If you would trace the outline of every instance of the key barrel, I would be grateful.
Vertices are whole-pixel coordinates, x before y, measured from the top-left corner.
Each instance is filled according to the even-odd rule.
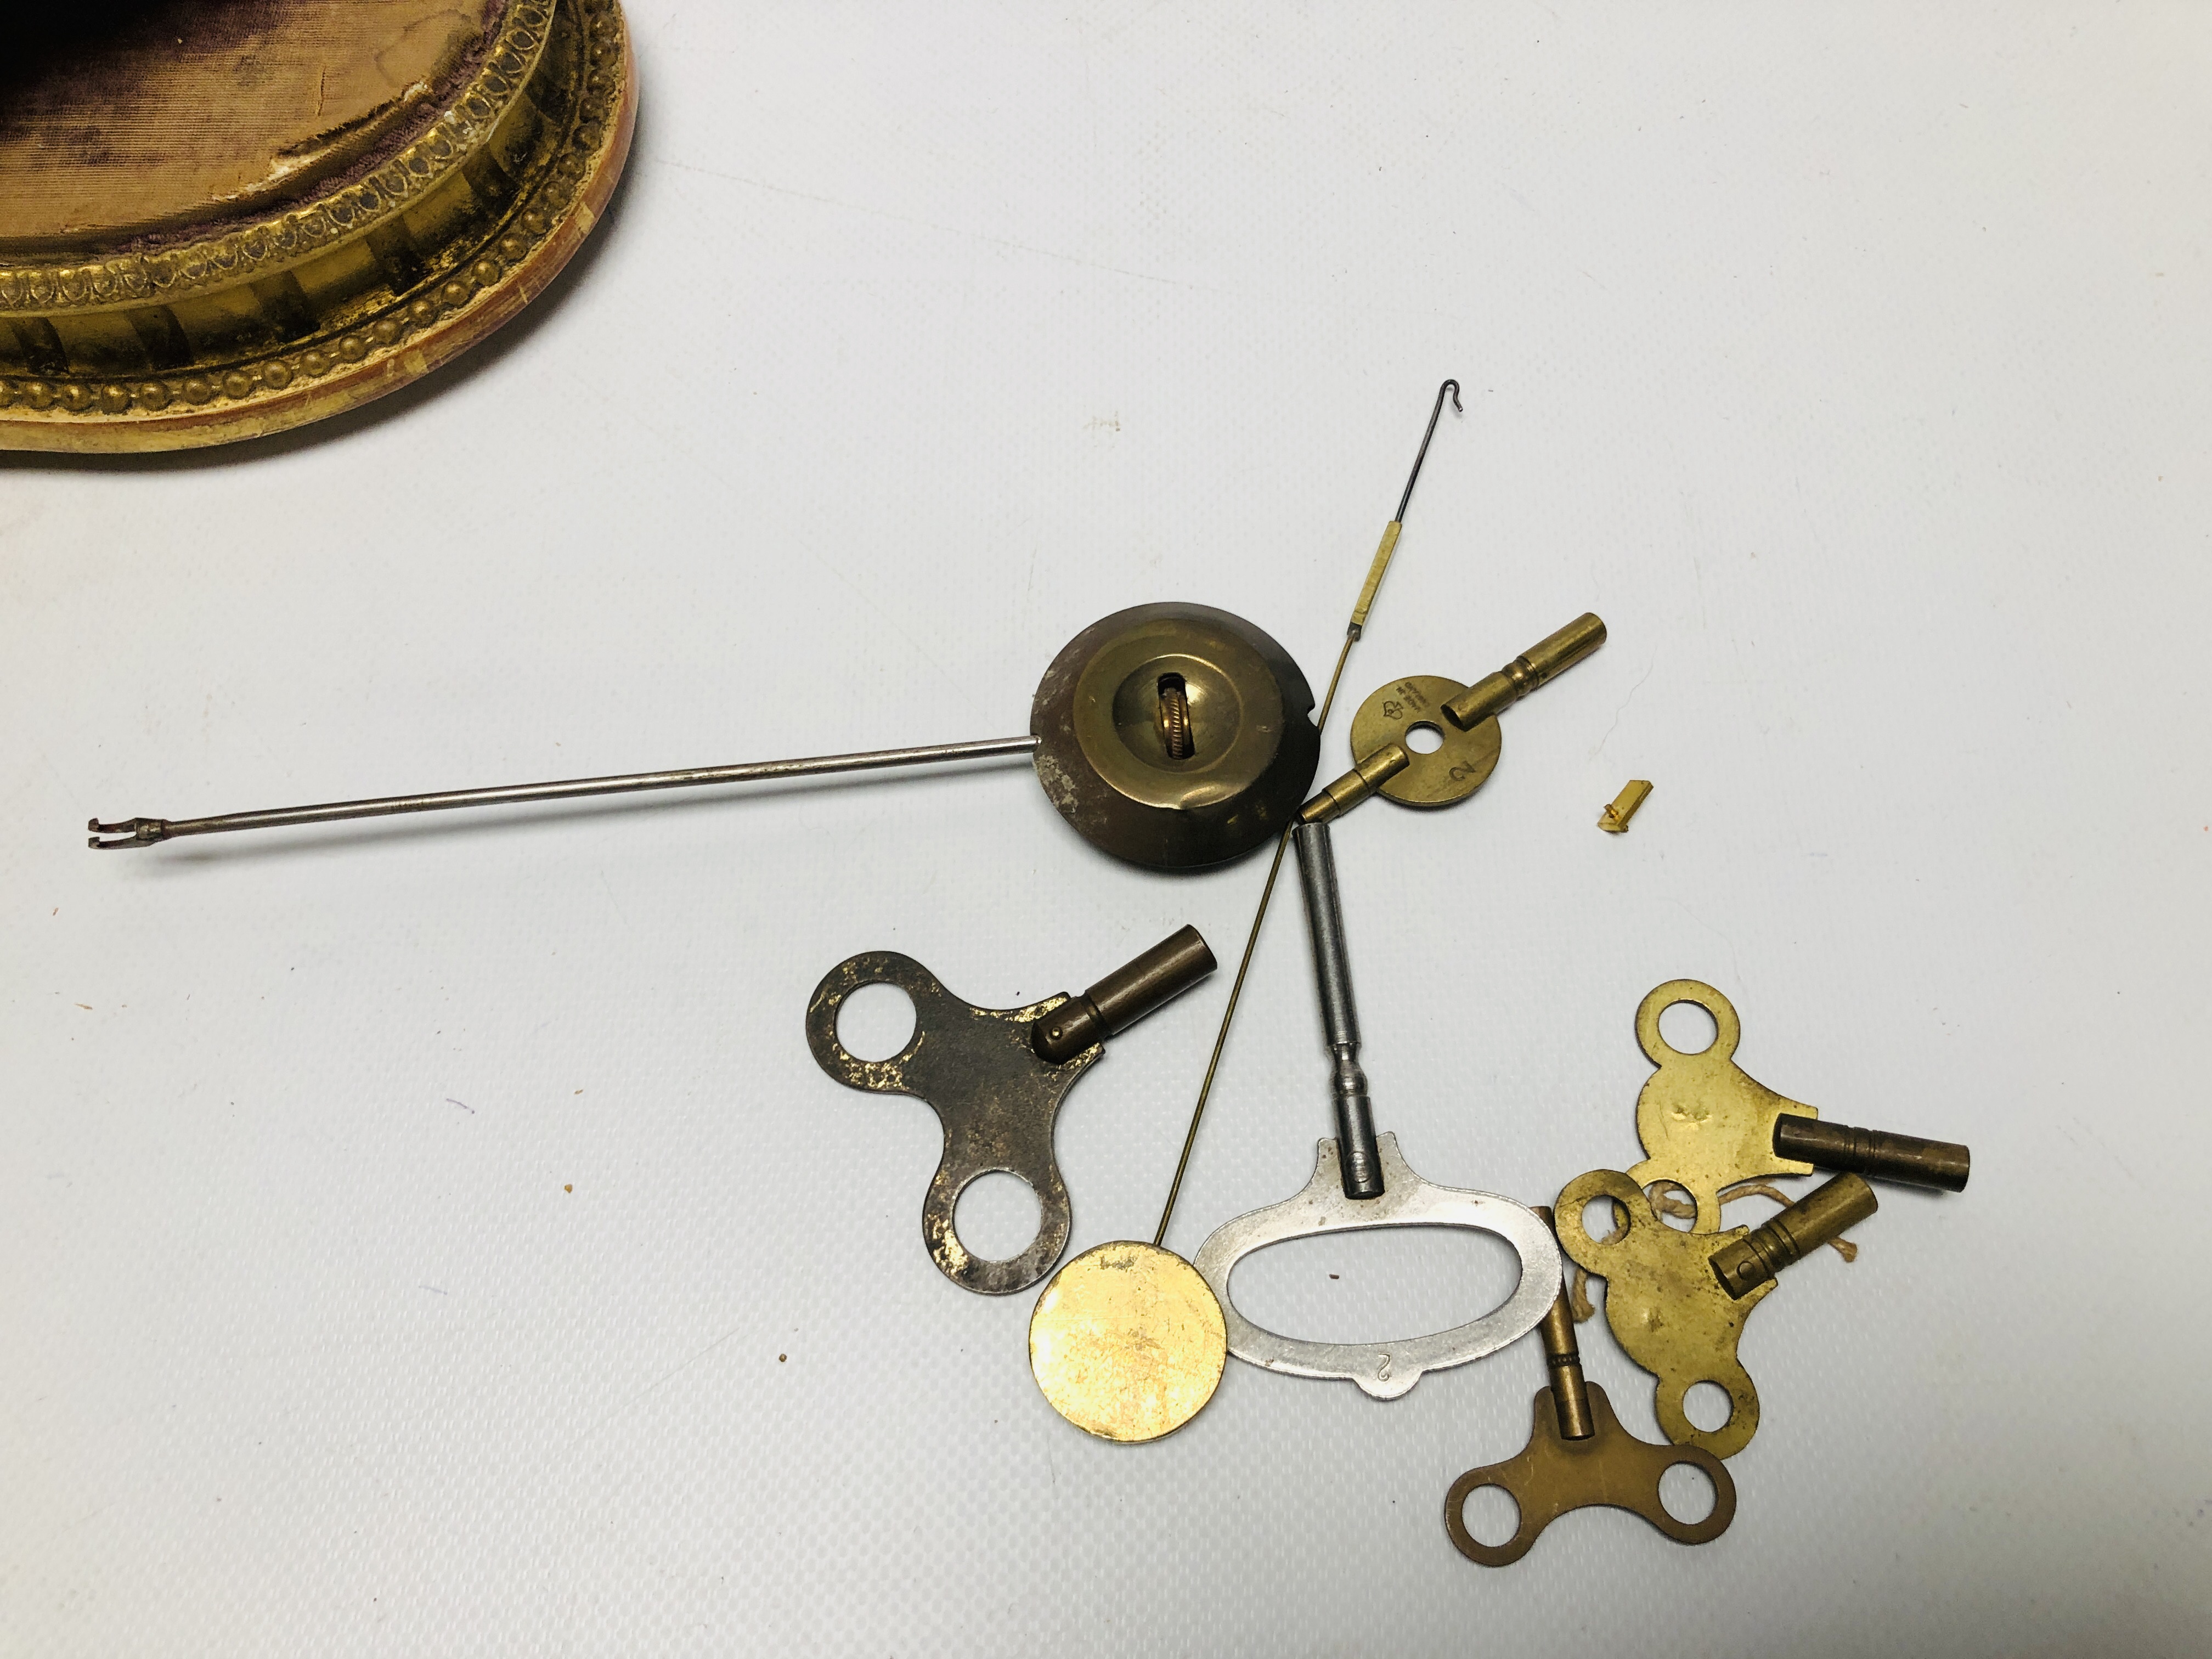
[[[1876,1212],[1879,1203],[1870,1186],[1856,1174],[1843,1174],[1828,1182],[1743,1237],[1716,1252],[1710,1261],[1715,1275],[1731,1297],[1739,1300],[1820,1246],[1835,1238]]]
[[[1957,1192],[1966,1188],[1971,1171],[1971,1152],[1967,1146],[1790,1115],[1777,1119],[1771,1137],[1776,1155],[1809,1163],[1820,1168]]]
[[[1036,1022],[1031,1040],[1036,1053],[1048,1062],[1061,1063],[1124,1030],[1215,970],[1218,963],[1198,929],[1187,925]]]

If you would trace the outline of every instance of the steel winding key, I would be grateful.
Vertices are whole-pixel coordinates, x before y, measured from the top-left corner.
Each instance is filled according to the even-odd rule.
[[[1057,1113],[1074,1082],[1103,1054],[1103,1042],[1212,972],[1215,958],[1199,932],[1187,926],[1074,998],[1062,993],[1023,1007],[999,1009],[975,1006],[950,993],[921,963],[899,952],[872,951],[849,957],[826,974],[809,1000],[805,1024],[809,1048],[825,1073],[854,1089],[919,1097],[936,1110],[944,1133],[944,1153],[924,1199],[922,1233],[932,1260],[951,1282],[980,1294],[1003,1295],[1024,1290],[1046,1275],[1064,1249],[1071,1231],[1071,1206],[1053,1150]],[[960,1194],[975,1178],[995,1170],[1012,1174],[1030,1186],[1039,1201],[1039,1231],[1028,1249],[1007,1261],[986,1261],[969,1253],[957,1236],[953,1219]],[[837,1035],[838,1012],[854,991],[878,983],[905,990],[915,1008],[914,1033],[900,1053],[883,1060],[861,1060],[847,1051]]]
[[[1314,1174],[1304,1189],[1287,1200],[1231,1219],[1208,1237],[1192,1262],[1221,1305],[1230,1352],[1248,1363],[1293,1376],[1351,1380],[1372,1398],[1395,1399],[1408,1392],[1425,1372],[1468,1363],[1505,1346],[1534,1328],[1560,1289],[1559,1252],[1550,1231],[1529,1208],[1497,1194],[1431,1185],[1409,1168],[1391,1133],[1376,1132],[1365,1076],[1356,1058],[1360,1046],[1329,829],[1323,822],[1299,824],[1292,832],[1307,911],[1326,1040],[1332,1059],[1331,1092],[1339,1136],[1319,1141]],[[1231,1276],[1243,1257],[1273,1243],[1319,1233],[1418,1225],[1465,1227],[1500,1237],[1519,1257],[1520,1278],[1507,1301],[1486,1315],[1447,1331],[1382,1344],[1324,1343],[1282,1336],[1244,1319],[1231,1300]]]

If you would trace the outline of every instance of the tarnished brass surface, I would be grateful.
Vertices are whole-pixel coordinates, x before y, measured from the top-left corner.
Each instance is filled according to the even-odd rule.
[[[1632,780],[1622,789],[1613,802],[1602,809],[1598,822],[1598,827],[1610,834],[1625,834],[1632,818],[1652,791],[1653,785],[1646,780]]]
[[[419,378],[515,315],[569,259],[598,220],[621,172],[634,124],[636,86],[623,19],[616,0],[159,0],[149,5],[85,11],[39,52],[0,64],[0,447],[83,452],[174,449],[261,435],[352,408]]]
[[[1770,1176],[1809,1174],[1812,1164],[1776,1153],[1775,1121],[1785,1113],[1817,1118],[1818,1109],[1780,1096],[1753,1079],[1732,1062],[1741,1033],[1734,1005],[1712,986],[1686,978],[1662,984],[1646,995],[1636,1013],[1637,1040],[1658,1070],[1643,1086],[1637,1109],[1638,1131],[1647,1158],[1626,1173],[1639,1189],[1662,1181],[1675,1182],[1688,1192],[1698,1207],[1692,1231],[1708,1235],[1720,1228],[1720,1189],[1736,1182]],[[1675,1051],[1661,1035],[1658,1019],[1667,1006],[1686,1002],[1705,1008],[1716,1023],[1712,1046],[1696,1054]]]
[[[1735,1512],[1736,1496],[1731,1476],[1718,1458],[1702,1448],[1680,1445],[1656,1446],[1633,1437],[1620,1425],[1601,1387],[1588,1386],[1591,1432],[1582,1440],[1563,1437],[1553,1388],[1536,1391],[1529,1443],[1517,1456],[1504,1462],[1466,1472],[1448,1489],[1444,1520],[1453,1543],[1466,1558],[1486,1566],[1505,1566],[1522,1558],[1552,1521],[1573,1510],[1608,1505],[1634,1513],[1676,1541],[1697,1546],[1725,1533]],[[1495,1486],[1507,1492],[1519,1509],[1519,1523],[1514,1536],[1500,1546],[1484,1545],[1465,1526],[1464,1504],[1474,1490]],[[1668,1469],[1684,1464],[1701,1469],[1712,1482],[1716,1499],[1711,1513],[1695,1523],[1684,1523],[1668,1513],[1660,1499],[1660,1480]]]
[[[1066,1263],[1039,1298],[1030,1322],[1030,1351],[1033,1376],[1048,1403],[1070,1423],[1103,1438],[1127,1443],[1156,1440],[1182,1426],[1208,1402],[1218,1387],[1228,1355],[1223,1310],[1201,1276],[1174,1253],[1149,1243],[1123,1240],[1098,1246]]]
[[[1104,1054],[1096,1044],[1061,1065],[1047,1064],[1034,1052],[1030,1027],[1066,1001],[1064,994],[1020,1008],[979,1008],[951,994],[918,960],[895,951],[871,951],[848,958],[826,974],[809,999],[805,1026],[810,1050],[826,1074],[855,1090],[918,1097],[935,1109],[944,1133],[944,1151],[926,1195],[922,1219],[925,1246],[939,1271],[961,1287],[989,1296],[1016,1292],[1043,1278],[1065,1248],[1072,1224],[1071,1203],[1053,1149],[1057,1113],[1077,1079]],[[976,1258],[962,1244],[954,1225],[958,1197],[975,1179],[993,1170],[1012,1174],[1032,1188],[1039,1206],[1039,1231],[1025,1250],[1004,1261]],[[845,1048],[836,1031],[839,1010],[854,990],[885,983],[904,990],[915,1003],[915,1030],[903,1049],[884,1060],[861,1060]]]
[[[1874,1178],[1955,1191],[1964,1191],[1971,1173],[1971,1151],[1966,1146],[1784,1115],[1775,1121],[1773,1144],[1777,1156],[1803,1159],[1820,1169],[1852,1172]]]
[[[1036,774],[1056,809],[1087,841],[1119,857],[1153,868],[1190,868],[1225,862],[1257,847],[1290,823],[1312,778],[1320,750],[1310,687],[1288,653],[1262,630],[1231,613],[1192,604],[1159,604],[1127,609],[1091,625],[1065,647],[1046,672],[1032,704]],[[1162,713],[1164,684],[1171,678],[1188,708],[1187,758],[1172,754]]]
[[[1607,636],[1605,623],[1594,613],[1585,613],[1542,641],[1501,670],[1486,677],[1453,698],[1445,709],[1451,721],[1463,728],[1471,728],[1491,718],[1601,647]]]
[[[1879,1200],[1870,1186],[1860,1176],[1846,1173],[1823,1184],[1711,1258],[1711,1266],[1722,1286],[1735,1299],[1774,1279],[1780,1271],[1877,1212]]]
[[[1303,823],[1317,824],[1328,823],[1372,795],[1412,762],[1413,753],[1401,744],[1391,741],[1358,759],[1351,770],[1326,786],[1300,809],[1299,818]]]
[[[1564,1285],[1539,1327],[1540,1339],[1552,1380],[1551,1388],[1558,1415],[1559,1437],[1570,1441],[1589,1438],[1593,1430],[1572,1309]],[[1557,1236],[1553,1213],[1549,1206],[1534,1206],[1533,1211]]]
[[[1405,749],[1409,759],[1378,782],[1380,793],[1404,805],[1436,809],[1464,799],[1486,781],[1498,762],[1501,741],[1498,721],[1489,719],[1464,730],[1443,716],[1443,704],[1465,689],[1458,682],[1439,676],[1415,676],[1394,682],[1372,693],[1354,714],[1349,733],[1352,755],[1365,757],[1393,744]],[[1419,753],[1407,739],[1416,730],[1436,733],[1441,745],[1429,754]]]
[[[921,1098],[938,1114],[945,1147],[924,1201],[924,1244],[941,1273],[963,1288],[994,1296],[1024,1290],[1046,1274],[1066,1245],[1073,1221],[1070,1200],[1054,1153],[1057,1113],[1077,1079],[1103,1054],[1103,1037],[1121,1030],[1213,970],[1212,953],[1194,929],[1185,927],[1098,983],[1081,1001],[1093,1017],[1082,1025],[1089,1041],[1060,1059],[1048,1057],[1063,1045],[1039,1039],[1036,1029],[1072,1005],[1064,993],[1016,1009],[979,1008],[951,994],[921,963],[899,952],[873,951],[850,957],[823,975],[809,1000],[805,1027],[810,1051],[826,1074],[853,1089]],[[958,1196],[978,1176],[995,1170],[1012,1174],[1031,1188],[1039,1205],[1039,1231],[1027,1249],[1006,1261],[980,1260],[965,1249],[954,1227]],[[862,1060],[845,1048],[836,1030],[840,1010],[853,992],[878,983],[904,990],[914,1004],[914,1031],[901,1052],[884,1060]]]
[[[1570,1182],[1556,1200],[1555,1225],[1560,1246],[1587,1272],[1607,1280],[1605,1310],[1609,1327],[1630,1358],[1657,1379],[1654,1407],[1662,1431],[1676,1444],[1700,1446],[1717,1457],[1730,1457],[1749,1443],[1759,1427],[1759,1408],[1756,1389],[1737,1356],[1738,1343],[1748,1314],[1773,1288],[1771,1281],[1752,1289],[1741,1301],[1729,1297],[1711,1269],[1712,1257],[1747,1232],[1741,1226],[1724,1233],[1681,1231],[1659,1219],[1644,1192],[1628,1175],[1600,1169]],[[1683,1396],[1701,1380],[1715,1382],[1729,1394],[1732,1409],[1728,1422],[1715,1431],[1699,1430],[1683,1413]],[[1610,1198],[1627,1214],[1626,1228],[1601,1241],[1592,1238],[1583,1225],[1583,1207],[1595,1199]]]
[[[1187,926],[1110,973],[1031,1026],[1033,1046],[1042,1059],[1057,1064],[1121,1031],[1214,971],[1218,963],[1198,929]]]

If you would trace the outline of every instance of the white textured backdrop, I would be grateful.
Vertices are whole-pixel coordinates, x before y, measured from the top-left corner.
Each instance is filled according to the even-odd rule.
[[[261,448],[156,462],[0,464],[0,1648],[15,1654],[2203,1652],[2212,1590],[2201,1237],[2212,755],[2206,692],[2211,20],[2197,6],[779,7],[634,0],[644,106],[629,179],[599,243],[526,324],[416,394]],[[1142,1450],[1089,1442],[1042,1405],[1024,1364],[1029,1297],[975,1298],[929,1266],[917,1223],[937,1134],[925,1107],[840,1089],[807,1056],[803,1000],[852,951],[901,948],[984,1004],[1073,988],[1185,920],[1234,951],[1261,867],[1171,880],[1113,866],[1067,833],[1024,770],[391,823],[92,855],[82,821],[1016,732],[1053,652],[1106,611],[1184,597],[1251,615],[1321,676],[1442,376],[1461,377],[1347,696],[1408,672],[1474,677],[1587,606],[1612,625],[1604,652],[1510,715],[1496,779],[1449,814],[1366,807],[1338,837],[1379,1118],[1429,1177],[1542,1200],[1583,1169],[1633,1162],[1637,1001],[1665,978],[1705,977],[1736,1000],[1751,1073],[1839,1120],[1971,1141],[1978,1173],[1963,1197],[1886,1192],[1853,1267],[1825,1252],[1784,1279],[1744,1345],[1765,1410],[1728,1536],[1689,1551],[1613,1512],[1573,1516],[1505,1572],[1462,1561],[1439,1521],[1452,1476],[1517,1450],[1542,1367],[1530,1342],[1386,1404],[1232,1364],[1213,1407],[1178,1437]],[[1296,905],[1272,921],[1170,1243],[1295,1189],[1328,1119]],[[1072,1097],[1059,1136],[1080,1247],[1152,1228],[1227,975],[1124,1037]],[[1468,1245],[1294,1248],[1247,1270],[1252,1308],[1303,1334],[1365,1340],[1471,1314],[1497,1264]],[[1583,1332],[1592,1374],[1646,1435],[1651,1392],[1597,1323]],[[1625,840],[1592,821],[1631,775],[1658,789]]]

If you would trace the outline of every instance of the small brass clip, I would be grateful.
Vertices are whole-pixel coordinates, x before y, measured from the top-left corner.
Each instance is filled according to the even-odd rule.
[[[1618,835],[1626,832],[1632,819],[1651,793],[1653,787],[1650,781],[1644,780],[1631,780],[1612,803],[1602,809],[1596,825],[1603,830]]]

